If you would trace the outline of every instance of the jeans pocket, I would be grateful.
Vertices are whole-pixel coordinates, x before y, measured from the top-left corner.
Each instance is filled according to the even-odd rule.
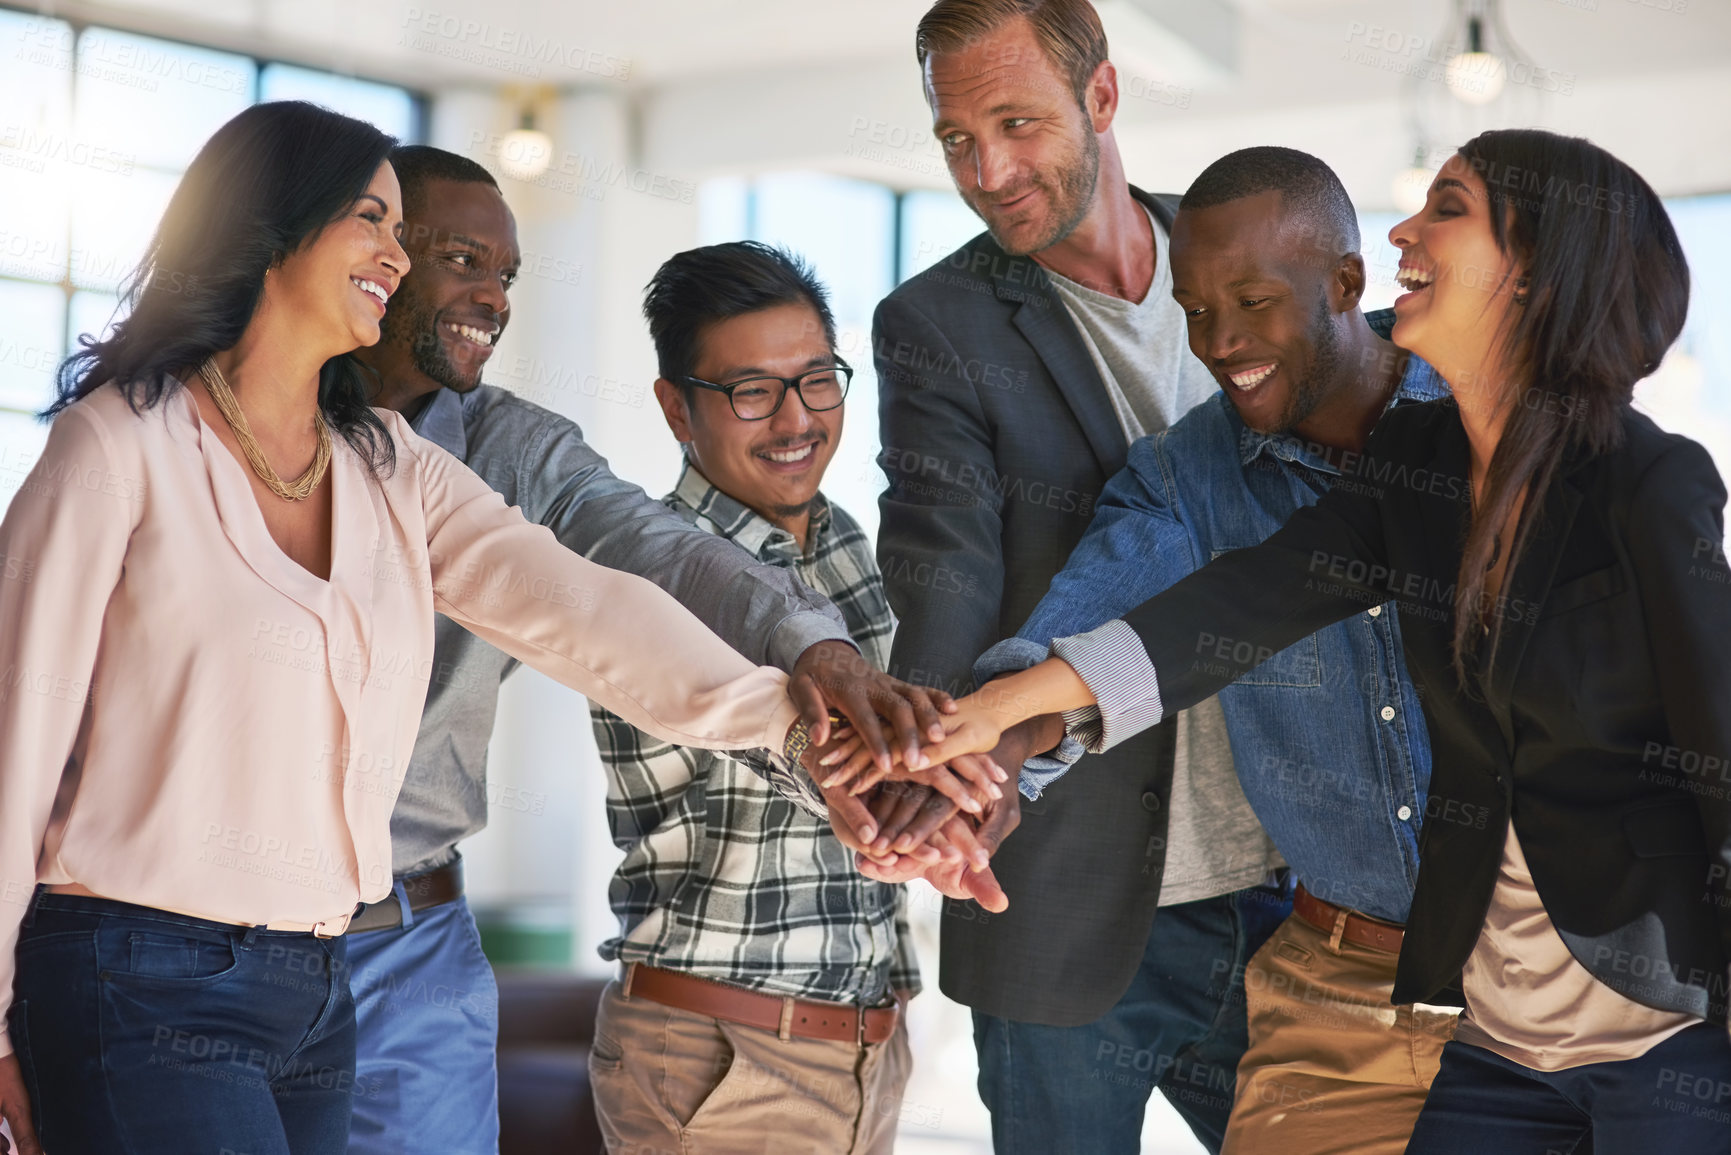
[[[231,937],[218,935],[195,936],[133,930],[126,934],[125,949],[112,962],[124,962],[120,967],[110,966],[106,972],[107,978],[146,985],[201,986],[219,982],[238,969],[240,956]]]

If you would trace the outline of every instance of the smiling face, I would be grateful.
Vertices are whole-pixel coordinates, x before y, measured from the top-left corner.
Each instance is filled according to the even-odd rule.
[[[1115,110],[1116,84],[1111,64],[1103,64],[1088,92],[1089,109],[1081,108],[1068,80],[1045,53],[1029,21],[1018,17],[961,49],[928,56],[925,66],[926,95],[934,115],[934,137],[942,143],[947,165],[958,192],[1008,254],[1023,255],[1042,251],[1069,236],[1093,206],[1100,163],[1099,134],[1107,130]]]
[[[414,272],[405,279],[384,320],[383,345],[370,358],[393,387],[388,391],[398,401],[445,387],[465,393],[480,383],[482,370],[510,318],[509,295],[521,262],[514,219],[498,189],[482,182],[429,179],[422,188],[412,220],[406,223],[405,242],[414,262]]]
[[[655,390],[674,435],[687,446],[691,462],[713,485],[803,538],[805,519],[842,434],[844,406],[812,413],[791,389],[772,418],[753,421],[738,419],[724,393],[694,387],[689,402],[679,385],[658,379]],[[750,377],[768,375],[791,378],[836,362],[819,314],[807,303],[781,304],[717,322],[703,329],[692,377],[725,385]]]
[[[1339,376],[1341,360],[1338,316],[1358,303],[1350,274],[1342,279],[1342,264],[1352,262],[1323,246],[1282,208],[1282,193],[1271,190],[1205,208],[1181,210],[1173,223],[1170,242],[1174,297],[1185,312],[1190,351],[1208,367],[1247,426],[1261,433],[1288,433],[1316,411]]]
[[[1396,299],[1393,342],[1432,363],[1459,395],[1481,378],[1500,388],[1500,335],[1511,307],[1519,269],[1514,256],[1500,249],[1493,234],[1486,186],[1465,159],[1457,155],[1444,164],[1431,185],[1423,210],[1392,228],[1388,239],[1402,252],[1396,280],[1408,291]]]
[[[318,232],[300,248],[284,257],[266,278],[262,309],[282,310],[305,325],[312,341],[328,345],[330,357],[378,342],[388,300],[410,268],[410,261],[400,242],[402,227],[400,188],[389,162],[380,165],[366,191],[344,215]]]

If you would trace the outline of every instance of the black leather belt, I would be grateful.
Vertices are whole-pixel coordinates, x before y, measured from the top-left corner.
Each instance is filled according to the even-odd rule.
[[[463,894],[462,868],[460,859],[434,870],[402,879],[411,912],[417,912],[454,901]],[[390,897],[373,904],[364,904],[348,924],[347,931],[349,935],[400,927],[402,923],[401,905],[394,892]]]

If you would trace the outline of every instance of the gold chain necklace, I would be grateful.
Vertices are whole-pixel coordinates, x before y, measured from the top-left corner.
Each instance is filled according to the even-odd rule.
[[[317,443],[314,459],[306,471],[291,485],[283,481],[271,465],[251,432],[246,418],[226,381],[212,358],[199,367],[211,398],[235,435],[251,468],[278,497],[288,501],[300,501],[310,496],[322,481],[332,457],[332,444],[322,413],[315,416]]]

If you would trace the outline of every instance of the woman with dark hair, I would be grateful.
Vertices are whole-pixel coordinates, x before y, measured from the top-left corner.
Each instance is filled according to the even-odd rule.
[[[1436,1002],[1464,992],[1465,1012],[1411,1141],[1410,1152],[1731,1151],[1731,1128],[1711,1089],[1731,1086],[1726,997],[1731,941],[1731,578],[1722,547],[1725,489],[1706,452],[1630,408],[1633,385],[1655,369],[1685,322],[1689,271],[1663,205],[1635,171],[1589,142],[1532,129],[1482,133],[1441,168],[1422,211],[1390,231],[1402,253],[1393,341],[1431,363],[1453,386],[1453,398],[1392,409],[1331,491],[1260,546],[1231,552],[1127,615],[1082,635],[1052,640],[1052,658],[963,699],[932,759],[995,746],[1000,730],[1033,715],[1067,711],[1068,732],[1096,750],[1201,700],[1316,629],[1392,600],[1400,604],[1406,661],[1422,698],[1435,758],[1417,884],[1399,962],[1395,1002]],[[1404,724],[1391,704],[1382,720]]]
[[[435,610],[666,740],[710,749],[802,746],[781,672],[753,667],[659,589],[571,554],[448,454],[419,440],[396,415],[370,410],[351,350],[377,341],[386,300],[407,270],[397,181],[385,157],[394,141],[369,125],[303,103],[253,106],[220,129],[191,164],[129,289],[129,315],[66,363],[47,447],[0,526],[0,660],[0,1007],[0,1109],[24,1152],[334,1152],[346,1147],[352,1096],[392,1092],[354,1082],[354,1023],[341,936],[359,901],[381,901],[392,887],[389,816],[410,755],[430,676]]]

